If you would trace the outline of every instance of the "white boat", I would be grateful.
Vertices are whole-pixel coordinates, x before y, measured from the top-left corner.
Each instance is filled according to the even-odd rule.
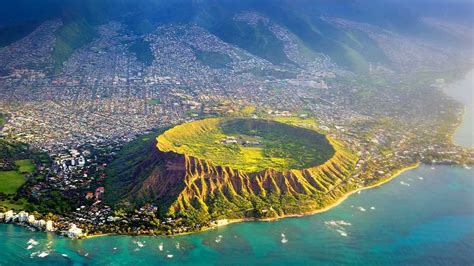
[[[37,245],[40,243],[38,242],[33,239],[28,239],[30,240],[26,243],[29,244],[33,245]]]
[[[48,256],[49,254],[50,253],[43,251],[45,252],[42,252],[37,256],[42,258]]]

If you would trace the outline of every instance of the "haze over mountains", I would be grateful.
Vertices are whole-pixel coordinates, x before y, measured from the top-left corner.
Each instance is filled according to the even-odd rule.
[[[348,70],[358,72],[367,72],[371,64],[378,64],[394,69],[398,69],[409,62],[400,62],[392,50],[401,49],[403,44],[386,43],[387,36],[399,35],[410,39],[399,41],[422,40],[423,49],[432,49],[448,56],[463,56],[441,49],[454,46],[467,47],[472,44],[472,11],[468,2],[418,1],[409,3],[404,1],[215,1],[193,1],[189,0],[169,1],[154,1],[150,0],[130,1],[103,0],[97,1],[35,1],[23,0],[7,3],[0,13],[0,45],[4,46],[12,43],[29,34],[45,21],[59,19],[63,24],[55,29],[56,41],[53,52],[56,72],[75,50],[89,43],[98,36],[97,26],[113,21],[121,23],[125,29],[143,37],[154,32],[158,26],[167,24],[182,25],[195,25],[206,30],[228,44],[238,47],[273,64],[280,65],[301,63],[290,57],[285,50],[288,46],[277,32],[280,28],[289,32],[305,56],[323,53],[339,66]],[[466,27],[466,31],[452,30],[455,28]],[[146,63],[146,55],[137,57]],[[147,50],[146,44],[140,47]]]

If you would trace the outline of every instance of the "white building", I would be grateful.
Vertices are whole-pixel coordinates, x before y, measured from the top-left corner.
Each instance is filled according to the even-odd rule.
[[[41,219],[42,220],[39,220],[35,221],[34,226],[38,228],[44,228],[46,225],[46,221],[45,221]]]
[[[5,222],[7,223],[11,221],[12,221],[14,214],[12,210],[10,210],[5,213],[3,214],[5,215],[4,218]]]
[[[28,213],[23,211],[22,210],[19,214],[18,212],[18,222],[21,223],[27,222],[28,218]]]
[[[27,222],[32,225],[34,224],[35,220],[35,219],[34,215],[29,215],[28,218]]]
[[[82,156],[81,155],[78,159],[78,166],[83,167],[85,164],[85,158]]]
[[[77,238],[83,236],[83,234],[82,229],[78,228],[75,224],[71,224],[71,226],[69,230],[67,231],[67,235],[71,238]]]
[[[54,223],[50,220],[49,219],[46,223],[46,227],[45,230],[49,232],[51,232],[55,230],[53,224]]]

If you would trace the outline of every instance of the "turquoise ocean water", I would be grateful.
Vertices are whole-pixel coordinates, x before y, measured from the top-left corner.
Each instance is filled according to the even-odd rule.
[[[350,264],[357,265],[474,265],[474,170],[456,166],[423,166],[406,172],[385,185],[355,194],[338,206],[325,213],[299,218],[290,218],[272,222],[253,222],[230,225],[206,232],[174,237],[143,237],[113,236],[99,237],[86,240],[72,240],[45,233],[32,232],[22,227],[11,225],[0,225],[0,265],[59,265],[158,265],[162,264],[195,265],[251,265],[260,264],[283,265],[289,264],[310,265]],[[466,102],[466,97],[461,97],[468,107],[465,121],[458,131],[454,140],[457,144],[472,147],[473,140],[472,105],[473,71],[465,81],[453,85],[450,94],[470,95],[471,102]]]
[[[86,240],[72,240],[45,233],[31,232],[19,226],[0,225],[0,265],[22,264],[121,265],[159,265],[164,263],[196,265],[295,264],[317,265],[332,264],[389,265],[395,264],[474,265],[474,207],[473,203],[474,187],[473,179],[474,171],[458,167],[436,167],[422,166],[404,173],[383,186],[355,194],[340,205],[325,213],[299,218],[291,218],[273,222],[253,222],[231,225],[206,232],[169,238],[163,237],[141,237],[115,236],[99,237]],[[28,250],[30,238],[39,244]],[[39,257],[43,251],[50,255]]]

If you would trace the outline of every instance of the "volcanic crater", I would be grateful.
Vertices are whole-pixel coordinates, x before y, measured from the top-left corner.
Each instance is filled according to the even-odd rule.
[[[244,118],[209,118],[176,126],[158,136],[155,143],[148,150],[149,156],[116,173],[117,177],[112,180],[117,188],[111,204],[127,201],[129,203],[154,203],[159,205],[162,212],[167,215],[189,217],[200,221],[228,218],[271,218],[306,213],[322,208],[338,199],[349,190],[353,189],[346,181],[354,169],[356,156],[337,141],[314,130],[271,120]]]

